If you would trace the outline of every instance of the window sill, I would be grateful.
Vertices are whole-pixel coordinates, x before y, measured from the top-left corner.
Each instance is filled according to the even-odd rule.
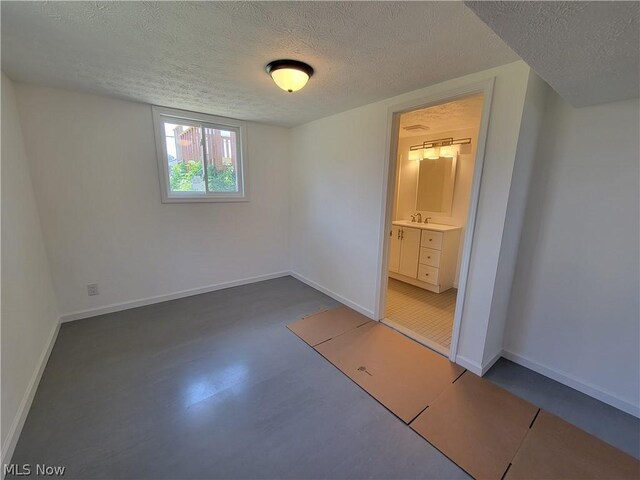
[[[186,197],[172,197],[162,198],[162,204],[181,203],[228,203],[245,202],[249,202],[249,198],[246,196],[234,196],[224,197],[214,196],[190,197],[184,196]]]

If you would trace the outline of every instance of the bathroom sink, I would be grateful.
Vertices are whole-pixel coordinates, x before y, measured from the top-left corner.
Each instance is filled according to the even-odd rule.
[[[459,229],[460,227],[455,226],[438,224],[434,223],[426,223],[412,222],[408,220],[399,220],[391,222],[393,225],[407,227],[423,229],[439,231],[446,231]]]

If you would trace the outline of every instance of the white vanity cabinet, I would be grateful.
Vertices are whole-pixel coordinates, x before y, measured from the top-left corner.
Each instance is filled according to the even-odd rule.
[[[390,271],[406,276],[417,278],[418,266],[418,261],[421,238],[421,233],[420,229],[393,225],[391,232],[391,238],[389,268]]]
[[[459,243],[461,228],[452,226],[431,224],[426,224],[404,221],[393,222],[391,233],[391,243],[389,253],[389,276],[413,285],[438,293],[443,292],[453,287],[457,265]]]

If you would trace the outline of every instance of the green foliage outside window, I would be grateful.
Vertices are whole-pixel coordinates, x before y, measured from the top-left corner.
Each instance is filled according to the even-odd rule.
[[[193,191],[193,181],[194,177],[202,178],[202,164],[199,162],[191,161],[186,163],[180,162],[171,167],[170,178],[170,187],[172,191]]]
[[[180,162],[172,166],[170,172],[170,185],[171,191],[194,191],[194,180],[198,183],[203,177],[202,162],[191,161],[186,163]],[[232,166],[227,166],[219,171],[212,165],[208,165],[208,181],[209,191],[214,192],[233,192],[237,191],[236,174]]]
[[[209,190],[215,192],[233,192],[237,191],[236,174],[232,166],[225,166],[222,170],[218,171],[213,165],[208,165],[208,178]]]

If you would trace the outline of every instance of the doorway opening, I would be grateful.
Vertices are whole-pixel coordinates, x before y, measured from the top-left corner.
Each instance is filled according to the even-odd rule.
[[[391,130],[384,245],[379,296],[379,318],[389,326],[455,361],[471,249],[482,167],[492,84],[467,92],[391,111]]]

